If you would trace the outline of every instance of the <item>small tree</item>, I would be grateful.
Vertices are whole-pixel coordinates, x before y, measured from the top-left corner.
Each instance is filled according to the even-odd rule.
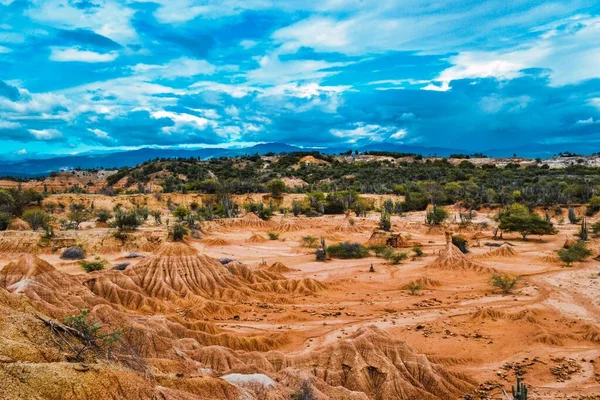
[[[302,242],[303,246],[311,248],[315,247],[316,244],[318,239],[314,236],[309,235],[307,236],[302,237]]]
[[[279,234],[276,232],[268,232],[268,235],[269,239],[274,241],[279,239]]]
[[[156,224],[160,225],[161,223],[161,218],[162,212],[159,210],[152,210],[151,209],[150,214],[154,219]]]
[[[172,228],[170,233],[171,239],[176,242],[180,241],[184,241],[183,240],[188,233],[188,231],[184,225],[180,223],[175,223]]]
[[[391,220],[390,213],[386,211],[382,211],[379,224],[380,229],[388,232],[391,231]]]
[[[102,222],[105,223],[112,218],[112,214],[109,210],[105,209],[98,209],[96,213],[96,217],[98,222]]]
[[[588,216],[592,216],[599,212],[600,210],[600,196],[593,196],[589,201],[588,205],[586,209],[586,213]]]
[[[178,205],[172,212],[173,216],[175,216],[180,222],[184,221],[189,214],[189,212],[188,208],[182,205]]]
[[[107,260],[99,258],[100,257],[94,257],[96,258],[92,261],[86,261],[84,260],[80,261],[80,266],[88,273],[95,271],[103,270],[107,264]]]
[[[500,230],[508,232],[519,232],[525,241],[529,234],[541,235],[551,235],[556,233],[552,223],[547,221],[538,215],[530,212],[520,205],[514,205],[502,213],[499,218],[500,222],[499,227]]]
[[[284,182],[280,179],[274,179],[270,181],[269,181],[266,186],[267,190],[271,193],[272,197],[277,199],[281,198],[283,193],[285,192],[287,187],[286,186]]]
[[[73,330],[68,331],[82,343],[78,346],[70,346],[75,352],[73,359],[84,362],[86,353],[90,351],[97,355],[102,351],[105,351],[106,357],[110,359],[110,353],[113,346],[120,340],[122,332],[120,328],[111,332],[103,333],[99,321],[90,317],[90,311],[86,309],[82,309],[78,315],[69,315],[64,318],[64,324]],[[65,342],[64,336],[61,336]]]
[[[418,294],[419,291],[423,289],[423,285],[420,283],[415,282],[411,282],[407,284],[403,287],[411,293],[411,295],[415,295]]]
[[[306,380],[301,383],[299,388],[291,395],[291,400],[315,400],[317,399],[313,392],[313,391],[308,380]]]
[[[116,210],[113,224],[119,231],[119,232],[136,230],[141,224],[141,222],[136,212],[134,211],[124,212],[120,209]]]
[[[33,208],[25,211],[22,215],[22,219],[29,223],[30,227],[35,231],[39,229],[39,228],[43,228],[47,226],[50,220],[49,215],[45,211],[40,208]]]
[[[500,288],[504,294],[509,294],[515,287],[518,282],[519,278],[520,277],[509,274],[504,273],[502,274],[493,274],[491,278],[490,282],[493,287]]]
[[[448,213],[447,212],[444,208],[440,207],[433,207],[431,210],[426,213],[426,223],[429,225],[439,225],[443,223],[448,217]]]
[[[400,264],[400,262],[405,260],[409,257],[408,256],[405,252],[396,252],[389,248],[385,248],[382,253],[382,256],[385,260],[394,265]]]
[[[573,207],[569,207],[568,212],[568,218],[571,224],[575,224],[578,223],[580,219],[577,216],[574,208]]]
[[[424,254],[422,246],[416,245],[414,246],[413,246],[412,250],[414,253],[415,257],[422,257]]]
[[[7,230],[10,225],[11,221],[11,217],[10,214],[2,212],[0,212],[0,231],[4,231]]]
[[[586,247],[585,242],[579,240],[577,243],[570,247],[566,249],[562,249],[558,251],[558,256],[567,266],[571,266],[575,262],[579,262],[584,260],[592,255],[592,251]]]
[[[459,235],[452,235],[452,244],[460,249],[461,252],[465,254],[469,252],[467,245],[468,245],[468,240],[463,237]]]
[[[72,203],[70,206],[70,210],[67,218],[71,221],[71,227],[75,229],[79,229],[80,224],[85,221],[89,219],[89,213],[83,204],[78,204]]]

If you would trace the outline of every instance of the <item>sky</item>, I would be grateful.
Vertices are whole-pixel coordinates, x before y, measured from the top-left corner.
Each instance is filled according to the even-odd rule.
[[[235,147],[267,142],[278,142],[309,147],[345,146],[354,147],[377,143],[387,143],[456,148],[472,151],[519,146],[588,144],[600,150],[600,2],[591,0],[547,1],[523,0],[223,0],[0,0],[0,158],[29,158],[46,155],[150,147]]]

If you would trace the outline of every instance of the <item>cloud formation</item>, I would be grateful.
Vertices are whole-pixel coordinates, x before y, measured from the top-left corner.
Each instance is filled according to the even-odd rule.
[[[501,6],[494,0],[452,0],[441,2],[394,0],[377,2],[328,0],[208,0],[201,3],[189,0],[37,0],[28,2],[0,0],[0,66],[0,144],[11,157],[140,146],[231,145],[275,141],[305,146],[354,146],[385,142],[461,148],[474,151],[512,146],[551,143],[599,143],[600,137],[600,5],[585,0],[543,1],[508,0]]]

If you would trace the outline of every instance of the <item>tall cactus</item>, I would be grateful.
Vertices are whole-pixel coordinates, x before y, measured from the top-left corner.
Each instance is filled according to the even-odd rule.
[[[589,232],[587,224],[585,217],[582,221],[580,230],[579,235],[580,239],[583,241],[587,241],[589,237]]]
[[[520,376],[517,375],[517,382],[516,386],[512,386],[512,395],[514,400],[527,400],[528,396],[528,390],[526,386],[523,382],[521,382]]]

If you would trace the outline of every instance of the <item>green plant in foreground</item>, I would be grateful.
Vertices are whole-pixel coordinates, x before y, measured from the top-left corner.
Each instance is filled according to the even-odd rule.
[[[95,259],[91,261],[88,261],[84,260],[80,261],[80,265],[87,273],[95,271],[103,270],[107,264],[107,260],[99,258],[100,257],[95,257]]]
[[[586,247],[585,242],[579,240],[577,243],[570,247],[566,249],[562,249],[558,251],[558,256],[567,266],[571,266],[575,262],[579,262],[584,260],[592,255],[592,251]]]
[[[276,232],[268,232],[268,235],[269,239],[275,241],[273,240],[278,240],[279,238],[279,234]]]
[[[491,285],[497,288],[500,288],[504,294],[508,294],[515,288],[517,283],[518,283],[519,277],[514,275],[504,273],[502,274],[493,274],[490,280]]]

